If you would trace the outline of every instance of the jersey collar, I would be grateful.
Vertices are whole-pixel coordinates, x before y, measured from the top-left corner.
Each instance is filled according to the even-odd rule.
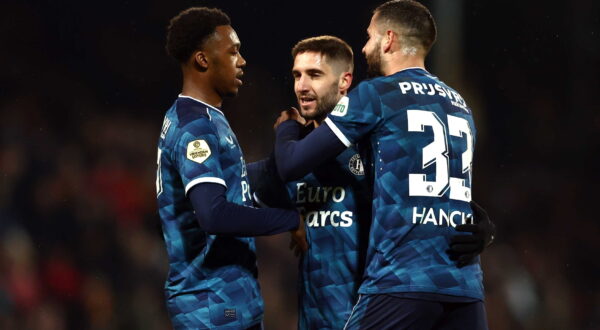
[[[212,109],[220,113],[224,116],[225,116],[223,112],[217,108],[205,102],[190,96],[179,94],[177,97],[190,99],[203,104]]]
[[[397,73],[402,72],[408,70],[417,69],[422,70],[428,73],[429,75],[429,73],[425,68],[421,67],[407,67],[409,68],[405,68],[396,72]]]

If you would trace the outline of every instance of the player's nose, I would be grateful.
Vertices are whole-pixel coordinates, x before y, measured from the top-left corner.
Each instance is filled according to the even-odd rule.
[[[307,80],[304,75],[303,75],[296,79],[295,88],[297,92],[309,91],[309,86]]]
[[[238,53],[238,59],[237,63],[238,67],[244,67],[246,65],[246,61],[241,54],[242,53]]]

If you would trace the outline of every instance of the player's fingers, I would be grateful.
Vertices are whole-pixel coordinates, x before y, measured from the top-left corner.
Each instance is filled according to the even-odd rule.
[[[290,117],[294,118],[299,116],[299,111],[294,107],[289,108],[291,109],[286,110],[286,115],[290,116]]]
[[[479,232],[479,228],[477,225],[473,224],[463,224],[455,227],[455,230],[461,232],[468,232],[475,233]]]
[[[461,254],[472,253],[476,253],[478,250],[479,252],[480,244],[476,244],[472,243],[474,244],[454,244],[450,246],[450,250],[454,253]]]
[[[460,255],[452,250],[453,249],[450,249],[446,250],[446,252],[448,255],[450,260],[455,261],[457,260]]]
[[[474,261],[475,255],[471,254],[466,254],[458,257],[457,262],[457,266],[460,268],[466,266],[472,262]]]
[[[472,235],[455,235],[450,238],[450,244],[465,243],[471,243],[476,242],[480,240],[479,238]]]
[[[305,238],[303,238],[300,242],[300,247],[304,253],[305,252],[308,250],[308,244]]]

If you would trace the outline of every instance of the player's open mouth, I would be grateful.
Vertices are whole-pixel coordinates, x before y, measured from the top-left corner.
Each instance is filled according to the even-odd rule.
[[[299,100],[300,106],[303,107],[309,107],[315,104],[316,104],[316,98],[312,97],[300,97]]]

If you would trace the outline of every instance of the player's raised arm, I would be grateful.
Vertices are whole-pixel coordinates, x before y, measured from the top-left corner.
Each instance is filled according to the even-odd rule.
[[[252,190],[252,198],[257,205],[261,207],[268,207],[288,209],[295,209],[295,206],[291,199],[284,183],[279,176],[273,153],[266,158],[259,161],[247,164],[248,176]]]
[[[339,140],[327,125],[321,125],[309,134],[304,139],[299,140],[300,136],[301,126],[296,120],[285,120],[276,128],[276,135],[275,154],[278,172],[283,181],[288,181],[300,178],[311,172],[315,168],[326,160],[335,156],[342,152],[347,146]],[[282,112],[282,116],[290,116],[290,119],[295,119],[291,116],[299,115],[295,108],[287,111]]]

